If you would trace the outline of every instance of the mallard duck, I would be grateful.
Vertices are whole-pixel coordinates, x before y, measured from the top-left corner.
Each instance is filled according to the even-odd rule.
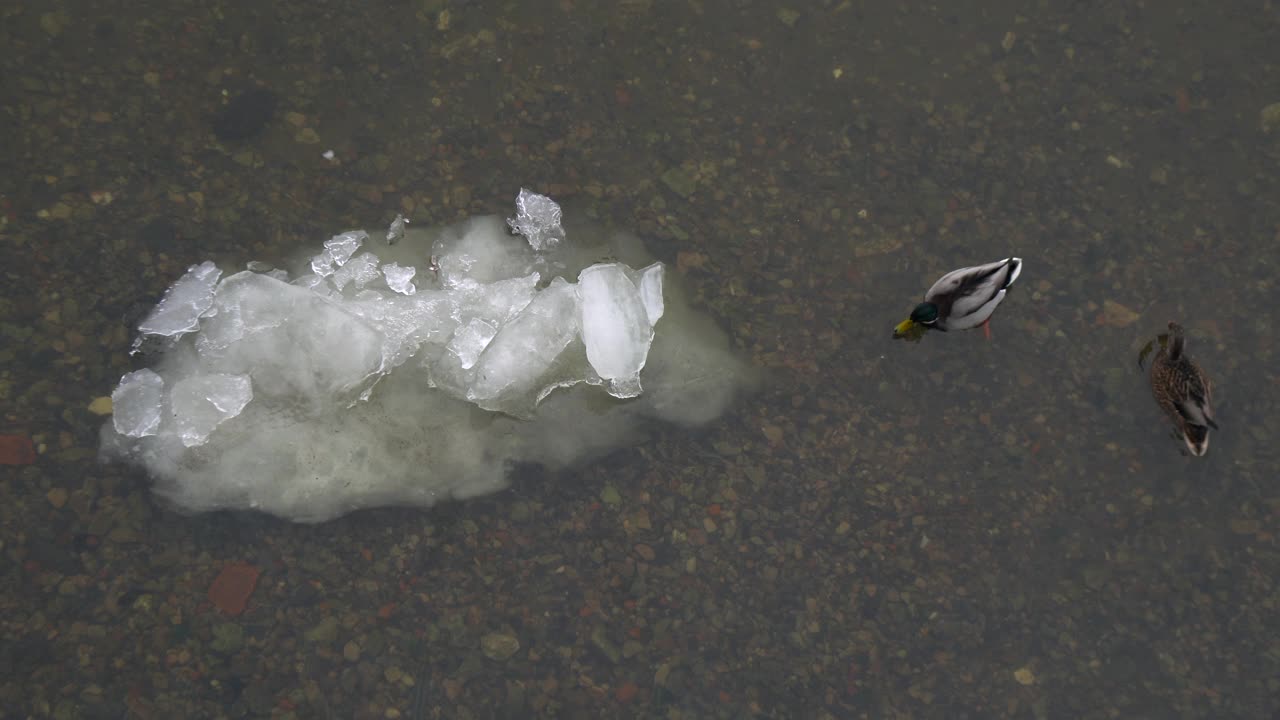
[[[978,266],[961,268],[945,274],[926,292],[923,302],[915,307],[909,317],[895,327],[894,337],[918,336],[924,329],[931,328],[944,331],[969,329],[986,325],[991,315],[1004,298],[1008,289],[1020,274],[1022,263],[1021,258],[1012,257]]]
[[[1156,353],[1150,371],[1150,384],[1154,398],[1181,433],[1187,447],[1194,456],[1204,456],[1209,444],[1209,428],[1218,429],[1213,417],[1211,383],[1201,367],[1186,354],[1186,342],[1183,328],[1175,322],[1169,322],[1168,327],[1170,332],[1167,340]]]

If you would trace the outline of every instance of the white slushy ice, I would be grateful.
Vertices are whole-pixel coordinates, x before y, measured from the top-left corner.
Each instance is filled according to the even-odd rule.
[[[664,282],[664,269],[627,235],[567,237],[551,199],[522,190],[515,219],[482,217],[437,230],[393,228],[394,245],[358,230],[335,235],[291,273],[252,263],[270,272],[243,271],[226,276],[211,262],[195,265],[176,283],[139,329],[152,366],[125,375],[113,394],[114,416],[103,428],[102,454],[146,468],[160,494],[181,510],[258,509],[299,521],[322,521],[362,507],[429,504],[450,497],[469,497],[503,487],[511,463],[530,462],[561,469],[639,439],[654,420],[696,426],[718,417],[747,378],[747,370],[728,350],[727,338]]]

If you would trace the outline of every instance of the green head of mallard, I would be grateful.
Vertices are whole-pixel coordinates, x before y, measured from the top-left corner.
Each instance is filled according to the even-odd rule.
[[[915,307],[908,318],[897,325],[894,331],[894,338],[910,337],[915,340],[927,329],[936,323],[940,314],[938,306],[931,302],[923,302]]]

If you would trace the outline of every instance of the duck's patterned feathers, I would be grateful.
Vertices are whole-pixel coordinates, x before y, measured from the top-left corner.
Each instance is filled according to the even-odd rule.
[[[940,317],[946,320],[938,324],[939,329],[961,330],[976,327],[986,321],[1004,298],[1007,289],[1017,278],[1021,272],[1022,262],[1020,258],[1012,257],[1006,259],[978,266],[962,268],[948,273],[939,279],[925,295],[925,301],[937,305]]]
[[[1211,382],[1201,367],[1187,355],[1185,333],[1179,324],[1171,322],[1169,326],[1170,334],[1166,347],[1160,349],[1153,360],[1150,377],[1153,396],[1169,418],[1177,425],[1189,450],[1197,457],[1207,453],[1209,428],[1218,429],[1213,416]]]

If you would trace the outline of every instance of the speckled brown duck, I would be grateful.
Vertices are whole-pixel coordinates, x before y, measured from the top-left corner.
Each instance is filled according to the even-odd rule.
[[[1187,447],[1194,456],[1204,456],[1209,446],[1209,430],[1219,428],[1213,418],[1211,382],[1201,367],[1187,355],[1184,329],[1178,324],[1170,321],[1168,339],[1154,357],[1150,372],[1150,384],[1154,398],[1179,430]]]

